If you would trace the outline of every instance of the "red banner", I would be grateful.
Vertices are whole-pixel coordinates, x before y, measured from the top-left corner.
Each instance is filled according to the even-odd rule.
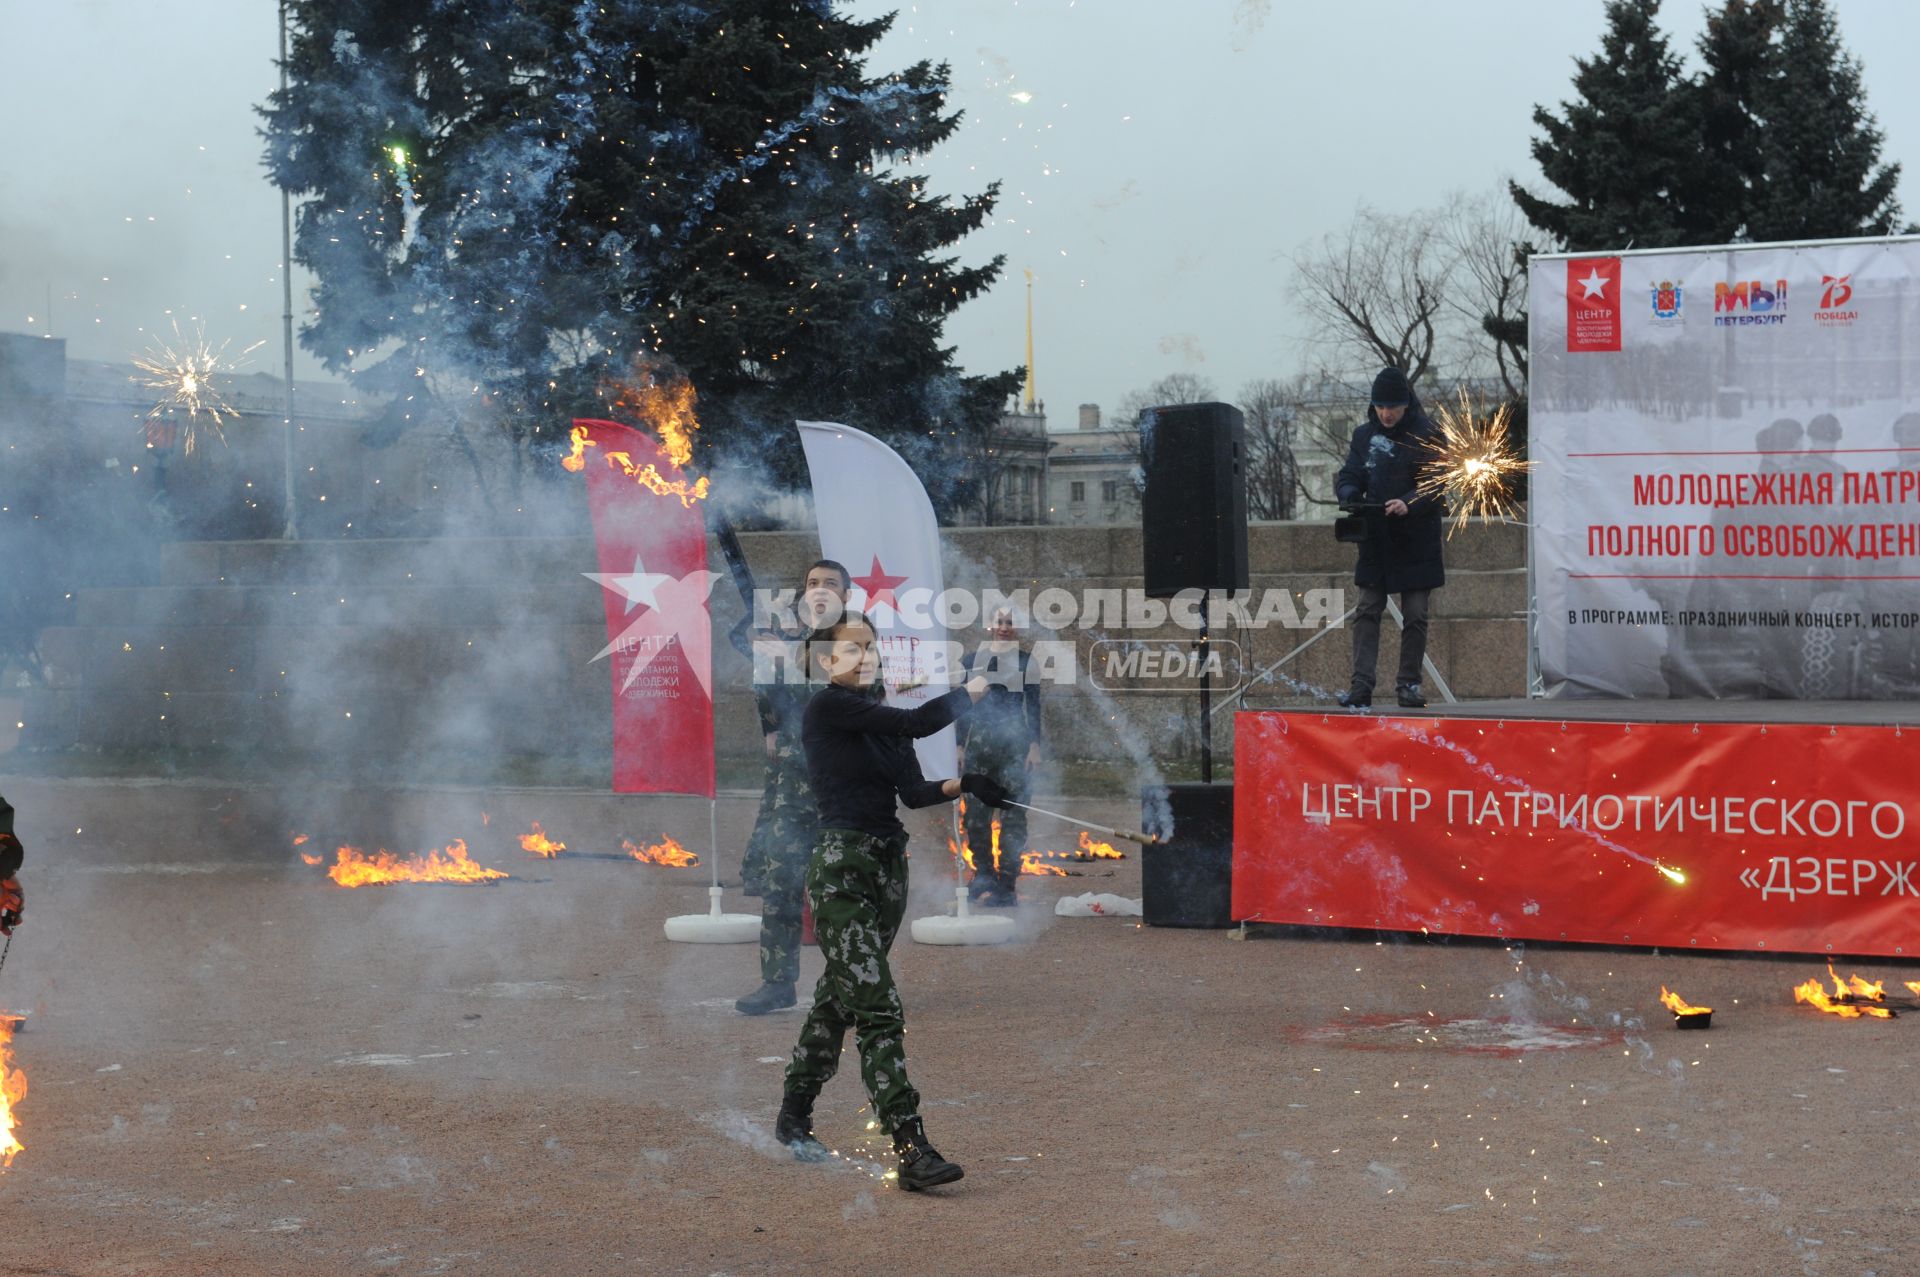
[[[1916,759],[1900,728],[1793,725],[1506,721],[1267,712],[1237,716],[1232,901],[1236,920],[1682,948],[1904,956],[1908,928],[1920,921],[1920,851],[1907,806]]]
[[[1617,352],[1621,350],[1622,330],[1621,259],[1616,257],[1571,259],[1567,263],[1567,351],[1572,352]]]
[[[586,420],[573,423],[587,435],[575,448],[584,465],[600,572],[589,575],[604,587],[608,645],[596,659],[610,657],[614,693],[612,789],[616,792],[662,792],[715,796],[716,788],[708,594],[717,575],[707,570],[705,521],[698,502],[654,491],[643,480],[651,476],[662,488],[677,484],[683,476],[653,438],[616,423]]]

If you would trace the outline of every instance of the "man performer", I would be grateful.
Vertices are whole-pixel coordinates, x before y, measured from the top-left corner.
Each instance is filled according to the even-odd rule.
[[[971,773],[954,780],[928,781],[923,775],[911,741],[933,735],[973,707],[988,689],[981,676],[911,710],[885,705],[874,632],[864,616],[850,612],[811,636],[807,660],[829,681],[807,703],[802,734],[821,827],[807,873],[807,893],[825,966],[785,1075],[775,1137],[803,1161],[824,1161],[829,1152],[812,1132],[815,1099],[837,1070],[847,1029],[854,1030],[865,1084],[879,1125],[892,1134],[901,1188],[919,1190],[960,1180],[963,1168],[944,1159],[929,1142],[905,1065],[903,1005],[887,957],[904,915],[908,896],[907,833],[897,816],[897,802],[921,809],[966,794],[977,802],[1000,806],[1008,796],[992,779]]]
[[[1442,502],[1417,488],[1422,468],[1431,463],[1437,433],[1402,370],[1388,366],[1373,381],[1367,418],[1354,432],[1347,459],[1335,478],[1335,493],[1341,507],[1365,509],[1366,535],[1359,547],[1355,578],[1361,596],[1353,620],[1353,672],[1349,689],[1336,698],[1344,708],[1370,707],[1377,672],[1380,622],[1389,594],[1399,594],[1403,623],[1396,691],[1400,707],[1423,708],[1427,703],[1420,686],[1427,639],[1431,591],[1444,584]]]
[[[989,689],[974,712],[956,724],[960,768],[992,777],[1018,802],[1028,801],[1030,772],[1040,763],[1042,734],[1041,685],[1028,677],[1030,655],[1019,646],[1012,609],[1000,608],[993,614],[989,640],[966,657],[965,677],[985,676]],[[966,803],[963,817],[966,842],[974,864],[968,894],[987,907],[1009,907],[1015,905],[1022,853],[1028,848],[1026,810],[1012,806],[997,814],[979,803]],[[997,863],[992,828],[996,814],[1000,824]]]
[[[800,733],[811,682],[805,671],[801,640],[816,626],[837,618],[844,608],[849,588],[848,570],[836,561],[821,559],[808,568],[796,605],[800,629],[794,634],[777,629],[763,634],[757,641],[781,646],[771,665],[782,680],[756,687],[756,697],[766,739],[768,759],[762,804],[741,870],[746,893],[762,898],[760,953],[762,985],[735,1002],[740,1014],[760,1015],[795,1006],[801,944],[804,882],[818,824]]]

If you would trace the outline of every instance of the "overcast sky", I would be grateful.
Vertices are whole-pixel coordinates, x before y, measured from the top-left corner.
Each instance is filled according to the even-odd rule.
[[[1573,59],[1598,48],[1601,0],[1338,0],[943,0],[915,5],[856,0],[847,8],[863,17],[899,10],[898,25],[869,64],[874,71],[925,59],[950,61],[965,127],[925,164],[939,188],[961,192],[1003,182],[999,217],[965,245],[970,259],[1007,254],[1006,278],[954,317],[947,332],[969,370],[986,372],[1020,363],[1024,345],[1024,266],[1035,271],[1039,390],[1055,426],[1069,425],[1080,401],[1104,405],[1167,371],[1199,371],[1229,397],[1247,379],[1296,371],[1308,361],[1288,287],[1287,253],[1342,226],[1360,200],[1397,212],[1436,204],[1450,188],[1489,189],[1509,174],[1531,181],[1529,108],[1567,96]],[[197,317],[234,351],[263,339],[248,368],[280,371],[279,196],[264,180],[253,108],[275,84],[276,4],[258,0],[0,0],[0,115],[7,131],[0,191],[0,331],[44,331],[51,287],[53,331],[77,358],[127,360],[174,317]],[[1888,136],[1887,158],[1908,162],[1902,193],[1908,216],[1920,216],[1912,147],[1920,144],[1920,85],[1904,63],[1920,32],[1920,11],[1904,0],[1838,0],[1843,37],[1864,60],[1869,99]],[[1701,25],[1700,3],[1668,3],[1664,20],[1677,45],[1689,49]],[[301,377],[320,370],[301,352]]]

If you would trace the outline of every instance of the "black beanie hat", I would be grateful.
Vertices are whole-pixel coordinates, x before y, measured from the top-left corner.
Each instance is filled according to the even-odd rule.
[[[1378,407],[1394,407],[1406,405],[1411,399],[1410,384],[1404,372],[1397,368],[1389,366],[1382,369],[1373,381],[1371,392],[1371,404]]]

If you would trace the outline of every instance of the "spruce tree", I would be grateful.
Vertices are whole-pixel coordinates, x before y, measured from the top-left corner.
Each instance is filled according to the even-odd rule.
[[[1562,201],[1539,197],[1512,182],[1509,189],[1527,219],[1554,242],[1574,252],[1697,243],[1702,235],[1693,182],[1698,163],[1696,103],[1686,88],[1680,60],[1656,25],[1660,0],[1608,0],[1606,32],[1599,57],[1576,60],[1575,99],[1562,104],[1558,115],[1536,105],[1532,118],[1540,131],[1530,148],[1544,178],[1567,198]]]
[[[1787,0],[1778,53],[1779,74],[1768,81],[1757,105],[1765,126],[1762,134],[1765,184],[1747,227],[1748,238],[1759,242],[1890,234],[1901,223],[1897,191],[1899,164],[1881,164],[1882,132],[1866,104],[1858,61],[1845,52],[1834,15],[1825,0]]]
[[[560,441],[572,416],[605,410],[604,386],[643,355],[665,357],[695,382],[710,442],[763,456],[775,444],[793,469],[792,419],[830,416],[918,447],[995,418],[1017,375],[964,377],[940,337],[945,316],[993,283],[1003,263],[962,267],[952,247],[990,214],[998,188],[954,201],[933,192],[913,162],[955,129],[959,116],[944,109],[949,70],[925,64],[869,78],[863,60],[891,21],[851,22],[825,0],[739,0],[709,4],[643,0],[440,0],[413,6],[370,0],[292,0],[289,87],[264,109],[268,167],[277,183],[301,196],[295,257],[315,273],[317,309],[301,340],[327,367],[387,393],[439,392],[499,415],[521,437]]]
[[[1695,87],[1699,107],[1700,155],[1695,204],[1703,243],[1735,242],[1744,236],[1747,222],[1766,202],[1765,126],[1760,116],[1782,69],[1777,35],[1785,14],[1780,0],[1726,0],[1720,9],[1706,11],[1706,26],[1697,44],[1705,67]]]

